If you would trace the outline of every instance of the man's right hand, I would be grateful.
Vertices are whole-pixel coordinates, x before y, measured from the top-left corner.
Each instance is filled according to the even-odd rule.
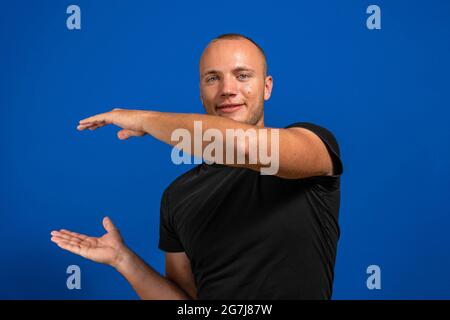
[[[119,231],[108,217],[103,218],[103,225],[107,233],[102,236],[103,237],[96,238],[62,229],[59,231],[51,231],[52,238],[50,239],[61,248],[96,262],[110,265],[116,268],[129,250],[124,243]]]
[[[124,243],[119,231],[108,217],[103,218],[103,225],[107,233],[98,238],[91,237],[66,230],[54,231],[50,232],[52,236],[51,240],[61,248],[96,262],[107,264],[113,267],[126,278],[141,299],[161,299],[165,300],[180,299],[192,299],[189,295],[179,284],[167,279],[154,270],[139,257],[130,250]]]

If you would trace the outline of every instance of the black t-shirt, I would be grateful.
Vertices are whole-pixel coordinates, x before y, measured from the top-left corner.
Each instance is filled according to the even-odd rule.
[[[190,261],[196,284],[199,299],[327,299],[331,298],[337,242],[340,232],[338,222],[338,215],[340,203],[340,176],[343,171],[338,144],[332,133],[324,128],[305,121],[287,126],[305,128],[317,134],[325,144],[333,160],[333,175],[312,177],[301,179],[286,179],[269,175],[262,175],[258,172],[247,168],[236,168],[218,164],[201,164],[174,180],[163,194],[161,204],[159,249],[168,252],[185,252]]]

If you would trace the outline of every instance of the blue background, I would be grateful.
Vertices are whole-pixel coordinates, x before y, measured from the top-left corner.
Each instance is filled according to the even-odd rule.
[[[177,112],[203,112],[198,87],[198,61],[203,49],[211,39],[222,33],[237,32],[250,36],[265,49],[274,83],[273,95],[266,105],[266,126],[280,127],[299,121],[313,122],[331,129],[339,141],[344,165],[340,219],[341,230],[335,274],[334,299],[446,299],[450,297],[449,211],[450,172],[450,150],[449,145],[450,3],[446,1],[169,1],[1,1],[0,12],[0,244],[0,299],[137,299],[136,294],[122,277],[110,267],[94,263],[60,249],[50,241],[50,230],[65,228],[95,236],[103,235],[102,216],[109,215],[120,229],[128,245],[159,272],[164,271],[164,253],[157,248],[160,198],[165,187],[176,177],[189,169],[189,165],[175,166],[170,160],[170,147],[148,136],[122,141],[116,138],[117,127],[109,126],[93,132],[75,130],[79,119],[117,107]],[[366,9],[372,3],[381,7],[382,30],[368,30]],[[82,271],[81,290],[68,290],[66,268],[72,264],[79,265]],[[371,263],[381,267],[381,290],[368,290],[366,269]],[[68,30],[66,9],[72,3],[81,7],[81,30]]]

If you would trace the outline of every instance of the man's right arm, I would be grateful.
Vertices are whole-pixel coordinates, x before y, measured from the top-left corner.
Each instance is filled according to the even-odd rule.
[[[126,246],[119,231],[108,217],[103,218],[103,225],[107,233],[100,237],[92,237],[63,229],[59,231],[55,230],[51,232],[51,241],[55,243],[61,248],[90,260],[112,266],[127,279],[141,299],[162,300],[191,299],[191,295],[192,290],[185,286],[186,281],[186,277],[173,276],[175,273],[171,271],[172,277],[163,277],[153,269],[131,250]],[[169,270],[178,270],[177,274],[180,275],[180,271],[185,272],[187,263],[179,258],[174,260],[169,261]]]
[[[193,299],[198,299],[197,294],[197,288],[194,276],[191,267],[190,259],[185,252],[166,252],[165,258],[166,270],[166,278],[174,282],[181,288]]]
[[[191,298],[177,283],[167,277],[163,277],[132,251],[127,248],[115,266],[116,270],[124,276],[141,299],[146,300],[187,300]]]

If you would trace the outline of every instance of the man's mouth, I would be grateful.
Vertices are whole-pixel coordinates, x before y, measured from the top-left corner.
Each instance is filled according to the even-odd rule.
[[[216,107],[217,111],[221,113],[232,113],[240,109],[244,104],[223,104]]]

